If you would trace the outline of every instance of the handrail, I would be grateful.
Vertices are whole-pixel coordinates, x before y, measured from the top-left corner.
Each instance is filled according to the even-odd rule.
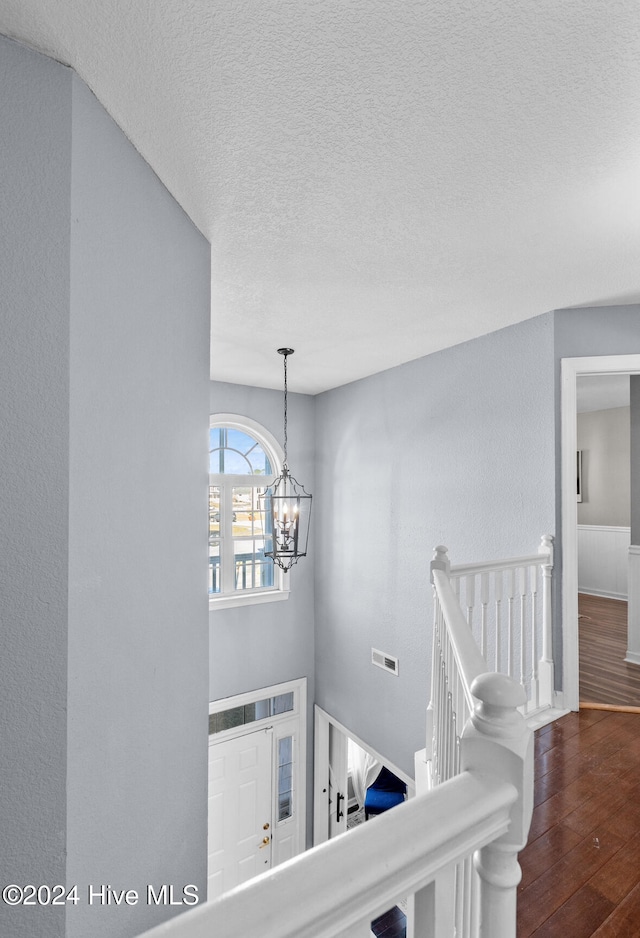
[[[437,569],[432,569],[432,580],[446,621],[449,627],[448,632],[449,643],[454,653],[458,669],[463,682],[463,687],[470,713],[473,711],[474,701],[470,691],[471,683],[481,674],[488,671],[487,665],[469,628],[467,622],[454,593],[450,580],[445,571]]]
[[[452,577],[460,576],[488,571],[530,566],[544,562],[544,556],[541,552],[535,554],[512,558],[456,565],[451,565],[450,572]]]
[[[324,843],[230,891],[216,901],[199,906],[144,933],[143,938],[279,938],[333,938],[350,934],[368,934],[368,923],[391,906],[400,896],[417,893],[434,882],[439,873],[502,836],[509,828],[510,814],[519,794],[515,786],[492,775],[467,770],[434,790],[409,800],[374,821]]]
[[[544,563],[547,556],[547,562],[553,562],[553,538],[549,535],[543,535],[538,552],[520,557],[483,561],[463,564],[450,565],[449,570],[451,575],[456,577],[486,571],[514,568]]]

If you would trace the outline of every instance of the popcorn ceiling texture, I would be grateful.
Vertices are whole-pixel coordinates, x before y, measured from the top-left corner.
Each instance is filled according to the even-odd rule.
[[[636,179],[640,141],[640,9],[634,0],[544,0],[515,4],[509,0],[305,0],[156,0],[126,5],[112,0],[5,0],[0,11],[0,29],[74,66],[212,244],[212,378],[278,388],[282,371],[274,349],[287,343],[298,350],[290,375],[291,389],[314,393],[555,308],[639,300],[640,187]]]

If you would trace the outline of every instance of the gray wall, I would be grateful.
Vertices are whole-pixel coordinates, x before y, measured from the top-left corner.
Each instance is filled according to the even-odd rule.
[[[291,596],[285,601],[210,611],[210,699],[214,700],[302,677],[308,678],[308,739],[312,740],[314,685],[314,533],[318,518],[318,499],[314,497],[311,525],[309,554],[291,569]],[[210,413],[232,413],[252,418],[268,430],[283,445],[283,392],[217,382],[210,382]],[[315,401],[311,396],[288,393],[288,456],[291,473],[315,496]],[[308,746],[308,816],[307,833],[311,835],[311,791],[314,747]],[[304,367],[299,354],[290,360],[289,375],[294,367]]]
[[[207,244],[84,85],[68,69],[0,39],[3,167],[10,166],[9,211],[2,210],[3,332],[12,336],[8,346],[1,342],[3,471],[2,622],[0,681],[3,693],[0,879],[4,882],[78,883],[80,903],[65,910],[0,908],[1,933],[13,936],[130,936],[175,912],[177,908],[87,906],[88,883],[145,891],[146,883],[194,883],[206,894],[207,606],[202,586],[206,568],[206,431],[208,408],[209,254]]]
[[[412,774],[414,751],[424,746],[425,707],[428,702],[432,611],[429,564],[435,544],[447,544],[454,563],[535,552],[542,534],[554,532],[554,448],[553,317],[546,315],[320,395],[317,400],[318,504],[316,536],[316,680],[318,703],[398,766]],[[400,658],[398,679],[370,664],[371,645]]]
[[[631,375],[630,380],[630,472],[631,506],[630,512],[631,522],[631,543],[635,545],[640,543],[640,375]]]
[[[577,446],[582,452],[582,502],[578,503],[578,523],[587,525],[630,526],[630,407],[616,407],[603,410],[577,413]]]
[[[67,591],[69,432],[69,264],[71,120],[71,71],[0,38],[0,162],[3,182],[0,188],[0,313],[2,332],[0,347],[0,596],[0,692],[2,717],[0,733],[0,883],[65,883],[66,773]],[[65,934],[63,909],[11,910],[0,902],[0,933],[14,937],[44,935],[50,938]]]
[[[82,82],[74,76],[73,113],[70,484],[68,882],[120,882],[143,893],[147,883],[196,883],[204,896],[206,873],[207,601],[202,589],[206,552],[206,431],[208,410],[209,246]],[[167,914],[142,902],[128,913],[125,926],[121,909],[75,907],[69,936],[134,934]]]
[[[317,499],[314,498],[309,555],[291,569],[291,596],[287,601],[214,610],[209,613],[210,633],[210,699],[213,700],[305,676],[309,679],[309,697],[313,695],[314,645],[314,547]],[[283,401],[282,392],[217,382],[210,382],[210,413],[233,413],[255,420],[272,433],[282,445]],[[310,493],[315,494],[314,448],[315,438],[314,400],[311,396],[288,393],[288,456],[291,471]]]

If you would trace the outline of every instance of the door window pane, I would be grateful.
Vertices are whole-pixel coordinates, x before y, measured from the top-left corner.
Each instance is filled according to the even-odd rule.
[[[278,821],[284,820],[292,816],[293,762],[292,764],[293,746],[293,737],[289,736],[283,738],[278,741]]]

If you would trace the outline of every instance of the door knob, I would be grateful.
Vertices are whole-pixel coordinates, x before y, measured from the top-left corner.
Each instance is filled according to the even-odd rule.
[[[259,847],[259,849],[261,849],[266,846],[270,843],[270,838],[269,836],[265,836],[262,841],[262,842]]]

